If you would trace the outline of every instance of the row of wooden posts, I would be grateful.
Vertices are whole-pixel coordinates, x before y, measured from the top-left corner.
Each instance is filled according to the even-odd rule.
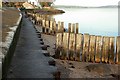
[[[65,31],[64,26],[64,22],[62,22],[58,21],[58,25],[54,18],[51,18],[50,20],[49,15],[44,15],[44,16],[39,14],[29,13],[28,12],[29,17],[30,15],[31,17],[35,22],[36,25],[38,25],[42,26],[42,32],[48,34],[56,34],[58,32],[64,32]]]
[[[46,19],[46,17],[42,15],[38,14],[35,14],[29,13],[35,21],[35,24],[42,26],[43,31],[42,31],[43,33],[54,34],[56,33],[56,52],[55,57],[58,58],[68,60],[80,61],[89,62],[93,62],[110,63],[116,63],[120,64],[120,36],[115,37],[101,36],[90,35],[86,33],[87,34],[82,34],[78,32],[78,30],[79,24],[77,23],[73,24],[69,23],[68,26],[68,31],[65,32],[64,29],[64,22],[60,22],[60,20],[57,25],[55,19]]]

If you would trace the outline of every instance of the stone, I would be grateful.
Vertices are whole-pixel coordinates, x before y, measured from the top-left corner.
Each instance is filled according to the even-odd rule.
[[[54,60],[50,60],[49,62],[48,60],[49,65],[55,66],[56,64]]]

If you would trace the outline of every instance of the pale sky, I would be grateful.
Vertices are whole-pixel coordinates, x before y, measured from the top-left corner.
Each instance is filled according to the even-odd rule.
[[[79,6],[99,6],[112,5],[118,5],[118,3],[120,0],[57,0],[53,3],[56,5],[66,5]],[[36,1],[38,0],[27,0],[32,2],[34,1]],[[34,3],[37,4],[36,2]],[[41,0],[39,0],[39,1],[40,1]],[[42,1],[43,1],[44,0],[42,0]]]
[[[53,3],[56,5],[69,5],[82,6],[99,6],[112,5],[118,5],[118,3],[120,0],[57,0]]]

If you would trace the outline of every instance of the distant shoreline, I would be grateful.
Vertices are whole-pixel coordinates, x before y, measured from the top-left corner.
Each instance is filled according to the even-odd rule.
[[[60,5],[54,5],[54,8],[116,8],[120,7],[120,6],[114,5],[105,6],[93,7],[80,6],[72,6]]]

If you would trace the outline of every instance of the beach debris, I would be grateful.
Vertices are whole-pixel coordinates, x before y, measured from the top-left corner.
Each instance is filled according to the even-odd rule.
[[[50,53],[46,50],[42,50],[42,53],[47,57],[51,56],[50,55]]]
[[[42,41],[40,41],[40,44],[44,45],[44,42]]]
[[[47,50],[47,45],[41,45],[41,47],[43,50]]]
[[[56,64],[57,63],[53,60],[49,60],[51,61],[48,61],[49,65],[55,66]]]
[[[70,68],[74,68],[76,67],[72,65]]]
[[[74,64],[70,62],[69,65],[73,65]]]
[[[41,38],[41,35],[38,35],[38,38]]]
[[[41,41],[43,41],[43,39],[41,38],[38,39]]]
[[[116,78],[120,79],[120,74],[110,74],[111,76]]]

